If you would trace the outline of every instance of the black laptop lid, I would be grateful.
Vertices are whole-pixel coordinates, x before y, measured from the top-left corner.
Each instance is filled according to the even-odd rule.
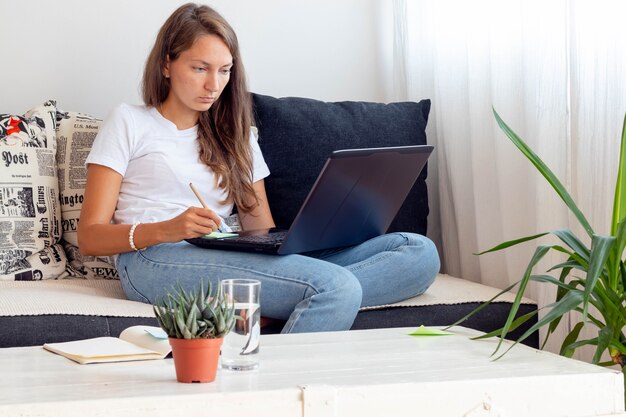
[[[301,253],[314,250],[355,245],[386,232],[427,161],[433,146],[414,146],[341,150],[333,152],[327,161],[294,221],[285,240],[278,250],[279,254]]]

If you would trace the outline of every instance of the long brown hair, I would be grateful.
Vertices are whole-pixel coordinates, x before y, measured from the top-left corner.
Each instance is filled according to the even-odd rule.
[[[207,6],[187,3],[177,9],[166,21],[159,32],[154,46],[146,62],[143,79],[143,98],[146,105],[158,108],[166,99],[170,91],[170,80],[162,74],[168,58],[172,61],[176,60],[182,52],[190,48],[198,37],[205,35],[216,35],[228,46],[233,59],[230,79],[217,101],[206,111],[200,113],[198,131],[198,137],[200,145],[199,159],[212,169],[217,179],[217,185],[227,191],[226,201],[232,201],[242,212],[251,211],[258,203],[252,185],[252,172],[253,166],[249,139],[252,116],[250,96],[247,89],[245,75],[236,35],[233,29],[219,13]]]

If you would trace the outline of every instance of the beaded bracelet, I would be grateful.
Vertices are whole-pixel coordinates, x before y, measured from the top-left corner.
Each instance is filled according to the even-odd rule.
[[[139,249],[135,246],[134,239],[134,234],[136,227],[141,223],[137,222],[133,224],[130,229],[128,238],[130,246],[134,251],[138,251]]]

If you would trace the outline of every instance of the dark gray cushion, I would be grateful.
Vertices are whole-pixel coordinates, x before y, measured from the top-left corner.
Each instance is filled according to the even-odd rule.
[[[253,94],[256,125],[259,131],[259,143],[271,173],[266,180],[266,188],[273,215],[278,226],[288,228],[331,152],[340,149],[346,149],[426,144],[426,128],[430,107],[430,101],[392,103],[388,104],[361,102],[338,102],[332,103],[303,98],[276,98],[257,94]],[[428,208],[425,168],[388,231],[406,231],[426,235]]]

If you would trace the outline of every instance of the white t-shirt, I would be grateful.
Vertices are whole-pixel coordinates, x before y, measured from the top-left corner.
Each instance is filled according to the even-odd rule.
[[[163,117],[155,108],[151,107],[122,104],[113,110],[100,129],[85,164],[93,163],[106,166],[123,175],[117,206],[113,218],[114,223],[132,224],[136,222],[147,223],[171,219],[191,206],[202,206],[188,185],[192,182],[209,207],[224,218],[232,213],[233,203],[223,204],[219,203],[226,198],[226,192],[215,185],[215,176],[212,170],[200,161],[197,134],[197,127],[179,131],[175,124]],[[253,182],[269,176],[269,170],[264,160],[255,136],[251,133],[250,143],[253,157]]]

